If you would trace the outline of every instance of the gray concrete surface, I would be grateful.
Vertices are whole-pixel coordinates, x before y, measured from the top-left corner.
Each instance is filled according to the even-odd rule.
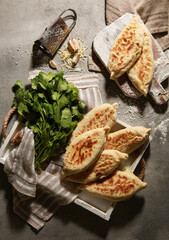
[[[139,193],[130,200],[125,202],[119,203],[112,214],[110,221],[106,221],[74,204],[60,208],[56,213],[46,224],[40,232],[35,231],[12,212],[12,189],[8,182],[1,164],[0,169],[0,239],[5,240],[19,239],[23,240],[30,239],[54,239],[93,240],[104,239],[108,240],[113,239],[119,240],[123,239],[128,240],[169,240],[169,187],[168,189],[169,175],[169,113],[168,104],[164,106],[156,106],[150,96],[136,100],[131,99],[124,96],[114,82],[110,81],[107,73],[103,74],[99,74],[99,82],[102,95],[103,101],[111,103],[118,102],[119,106],[118,114],[121,119],[133,125],[141,125],[152,128],[152,133],[153,139],[148,149],[145,154],[146,165],[145,180],[148,184],[147,188]],[[7,0],[1,0],[0,7],[0,114],[0,126],[2,126],[4,117],[11,107],[13,96],[11,89],[12,85],[19,79],[25,84],[30,83],[27,79],[29,71],[33,70],[32,63],[32,48],[34,41],[39,37],[46,27],[50,25],[63,10],[68,8],[72,8],[76,10],[78,16],[77,23],[71,34],[71,36],[84,38],[84,44],[88,46],[87,55],[89,54],[93,38],[105,25],[105,4],[103,0],[99,1],[95,0],[56,0],[44,1],[34,0],[17,0],[13,1]],[[48,65],[44,65],[39,68],[48,71]],[[84,65],[87,73],[87,59]],[[168,84],[166,81],[165,85],[167,88]]]

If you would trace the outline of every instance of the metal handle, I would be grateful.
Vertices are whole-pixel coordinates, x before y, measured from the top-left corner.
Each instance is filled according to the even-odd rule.
[[[73,29],[76,23],[77,18],[77,14],[76,14],[75,10],[74,10],[70,8],[65,10],[59,15],[58,19],[59,18],[60,18],[61,16],[64,21],[68,19],[71,19],[72,17],[73,21],[72,23],[69,27],[69,32]],[[68,12],[66,11],[70,11],[74,14],[72,15],[68,15],[64,17],[62,17],[65,12]]]
[[[36,45],[46,53],[52,59],[58,49],[61,45],[67,36],[76,24],[77,16],[76,12],[72,9],[71,8],[65,10],[59,15],[57,19],[50,27],[46,28],[45,32],[42,34],[41,38],[35,41],[35,45]],[[66,22],[66,20],[73,20],[73,22],[70,22],[69,27],[68,24]],[[70,11],[70,13],[63,16],[67,11]]]

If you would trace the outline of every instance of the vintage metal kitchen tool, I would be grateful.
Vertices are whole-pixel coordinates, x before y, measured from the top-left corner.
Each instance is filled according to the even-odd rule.
[[[60,46],[63,42],[67,36],[71,31],[74,27],[76,23],[77,16],[76,12],[72,9],[66,9],[68,10],[64,10],[58,17],[54,24],[53,23],[50,27],[46,28],[40,39],[36,40],[35,43],[37,45],[46,53],[47,53],[50,58],[54,58],[53,57]],[[67,21],[68,23],[70,19],[71,22],[69,26],[68,27]]]
[[[127,13],[121,17],[97,34],[94,40],[93,45],[94,50],[96,54],[103,64],[109,72],[108,65],[109,57],[112,46],[114,41],[127,24],[132,20],[133,14]],[[162,104],[166,103],[169,99],[169,93],[165,91],[161,84],[163,81],[169,77],[169,61],[164,53],[161,48],[152,36],[152,44],[153,52],[155,63],[155,67],[154,74],[149,92],[150,95],[154,101],[158,104]],[[138,98],[142,95],[132,84],[128,78],[127,74],[124,74],[115,81],[124,94],[125,95],[132,98]]]

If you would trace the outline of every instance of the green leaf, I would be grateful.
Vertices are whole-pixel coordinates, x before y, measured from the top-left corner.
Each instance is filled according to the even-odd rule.
[[[30,101],[32,101],[32,95],[30,91],[28,90],[26,90],[24,94],[25,100]]]
[[[56,74],[52,72],[50,72],[47,74],[43,72],[40,72],[38,77],[39,77],[40,80],[44,80],[50,82],[54,77],[55,79]]]
[[[36,77],[31,80],[31,83],[32,89],[36,90],[38,85],[39,80],[37,75]]]
[[[65,106],[69,104],[69,101],[65,95],[62,95],[58,101],[59,108],[61,109],[65,107]]]
[[[12,88],[12,92],[15,93],[17,93],[15,92],[19,89],[23,89],[23,88],[22,84],[20,80],[17,80],[16,83]]]
[[[28,126],[33,130],[34,133],[37,133],[41,130],[35,125],[30,125],[32,126]]]
[[[52,91],[51,98],[51,99],[55,101],[56,100],[58,100],[61,94],[55,91]]]
[[[71,117],[71,112],[69,108],[66,108],[62,110],[62,118],[67,118]]]
[[[78,123],[78,121],[72,121],[71,125],[72,131],[75,129]]]
[[[62,110],[61,121],[61,126],[64,128],[69,128],[71,126],[72,120],[72,116],[71,112],[69,108],[66,108]]]
[[[59,79],[63,79],[64,72],[62,71],[58,73],[55,75],[55,80],[58,81]]]
[[[83,112],[86,106],[84,102],[80,101],[78,101],[78,105],[79,111]]]
[[[79,115],[78,106],[72,106],[72,115],[77,116]]]
[[[21,116],[25,116],[25,113],[29,113],[29,111],[26,105],[22,102],[20,102],[18,106],[18,112]]]
[[[43,103],[42,107],[44,112],[45,112],[46,117],[51,117],[48,115],[52,115],[53,118],[53,108],[52,104],[44,103]]]
[[[38,100],[36,100],[38,99],[34,100],[32,107],[32,110],[36,112],[42,111],[41,110],[41,106]]]
[[[57,91],[59,92],[66,91],[67,90],[68,82],[67,84],[66,80],[59,80],[57,87]]]
[[[45,98],[45,97],[44,93],[38,93],[38,96],[41,98]]]
[[[47,85],[46,81],[41,81],[43,82],[39,82],[38,85],[39,89],[46,90],[47,86]]]
[[[79,98],[79,92],[77,88],[75,86],[70,93],[70,100],[73,101]]]
[[[18,105],[22,100],[23,102],[24,97],[24,93],[23,89],[19,88],[15,93],[15,96],[13,101],[14,105],[18,106]]]
[[[68,84],[67,88],[66,93],[68,93],[72,91],[74,87],[74,84],[72,82],[68,82]]]
[[[59,124],[60,122],[60,117],[61,119],[60,113],[60,109],[56,103],[54,103],[53,106],[53,117],[55,122]]]

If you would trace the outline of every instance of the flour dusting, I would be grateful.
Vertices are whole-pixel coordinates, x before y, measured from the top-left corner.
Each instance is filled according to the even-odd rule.
[[[168,129],[167,131],[167,126],[169,126],[169,119],[165,119],[167,120],[163,120],[156,128],[155,127],[154,134],[158,131],[160,131],[161,134],[160,139],[161,142],[164,143],[166,142],[167,135]]]

